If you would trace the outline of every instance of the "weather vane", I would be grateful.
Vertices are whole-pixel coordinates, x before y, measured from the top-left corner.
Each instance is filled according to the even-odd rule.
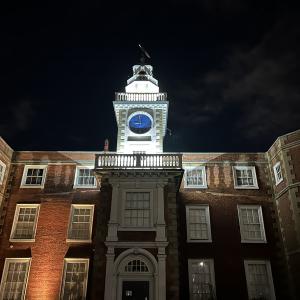
[[[139,47],[142,53],[141,56],[140,60],[142,65],[145,63],[146,56],[149,60],[151,58],[149,54],[144,48],[141,44],[138,44]]]

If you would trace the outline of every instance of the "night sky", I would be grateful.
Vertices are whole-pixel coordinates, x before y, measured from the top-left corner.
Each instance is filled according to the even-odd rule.
[[[65,150],[102,151],[105,137],[110,139],[110,150],[115,150],[116,144],[117,128],[113,110],[114,93],[124,91],[126,81],[132,74],[132,65],[138,63],[140,54],[137,44],[141,43],[151,55],[150,63],[154,68],[154,77],[159,80],[160,92],[168,92],[169,106],[168,126],[173,134],[165,137],[164,151],[202,152],[243,151],[266,151],[279,135],[300,129],[300,15],[298,9],[286,1],[253,1],[234,0],[178,1],[174,0],[157,3],[150,1],[99,1],[63,2],[47,4],[42,0],[31,6],[26,0],[17,5],[15,1],[10,1],[12,6],[1,9],[0,85],[0,134],[14,150]]]

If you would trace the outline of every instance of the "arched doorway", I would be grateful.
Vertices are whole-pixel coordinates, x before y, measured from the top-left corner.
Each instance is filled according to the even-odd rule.
[[[151,253],[143,249],[129,249],[120,254],[115,263],[115,270],[114,274],[117,291],[117,300],[153,300],[157,299],[157,262]]]

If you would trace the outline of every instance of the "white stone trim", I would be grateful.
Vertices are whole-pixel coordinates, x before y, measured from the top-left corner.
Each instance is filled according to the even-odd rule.
[[[34,242],[35,240],[36,231],[38,220],[39,212],[40,208],[40,204],[17,204],[16,206],[13,223],[12,227],[9,241],[12,242]],[[27,239],[17,238],[14,237],[15,232],[18,221],[19,213],[21,208],[36,208],[36,213],[33,228],[33,235],[31,239]]]
[[[47,169],[47,165],[25,165],[24,167],[23,174],[21,182],[20,188],[39,188],[43,189],[44,187],[46,177]],[[43,169],[43,176],[41,184],[26,184],[26,181],[28,169]]]

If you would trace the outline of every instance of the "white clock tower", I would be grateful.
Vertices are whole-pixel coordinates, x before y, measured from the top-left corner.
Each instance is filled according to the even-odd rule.
[[[115,101],[113,102],[118,128],[117,152],[126,154],[139,153],[154,154],[163,152],[163,139],[166,133],[166,129],[168,110],[168,103],[166,93],[159,93],[158,81],[154,78],[152,72],[154,68],[150,65],[141,64],[133,66],[133,76],[127,80],[127,85],[125,88],[125,93],[116,93]]]

